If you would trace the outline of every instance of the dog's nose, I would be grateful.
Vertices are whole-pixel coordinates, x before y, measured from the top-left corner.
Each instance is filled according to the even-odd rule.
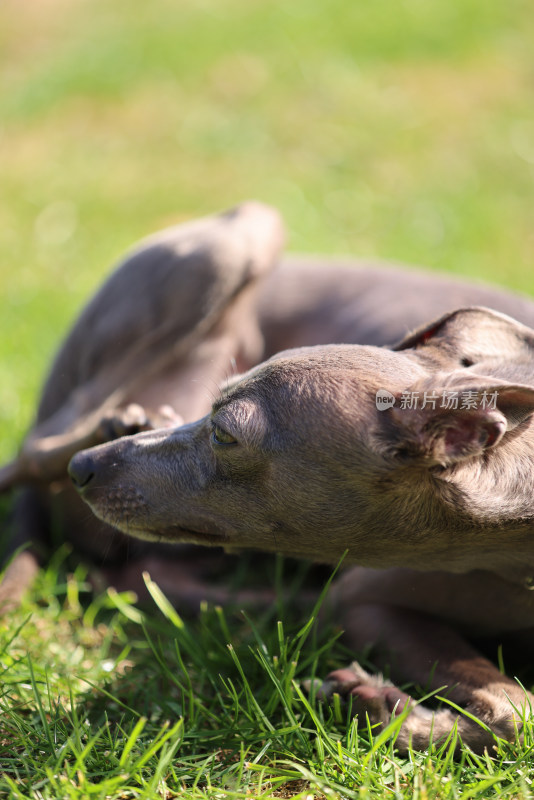
[[[93,458],[88,451],[81,451],[72,458],[68,466],[68,472],[71,479],[77,489],[85,488],[93,479],[95,472],[95,466]]]

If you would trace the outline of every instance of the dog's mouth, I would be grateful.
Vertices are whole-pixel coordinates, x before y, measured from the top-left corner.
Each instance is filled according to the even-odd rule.
[[[190,528],[186,526],[173,525],[160,528],[136,525],[134,521],[125,522],[107,520],[122,532],[135,538],[156,542],[179,543],[185,543],[222,546],[228,541],[228,534],[211,524],[201,529],[197,526]]]
[[[140,493],[122,486],[112,492],[108,492],[104,499],[83,497],[95,515],[105,523],[134,538],[155,542],[186,543],[223,546],[229,539],[229,533],[217,521],[209,519],[201,520],[195,519],[193,524],[159,524],[157,518],[152,518],[148,504]]]
[[[161,540],[171,542],[186,542],[205,545],[208,544],[223,545],[228,539],[228,535],[224,532],[210,525],[206,530],[202,530],[179,526],[169,526],[162,530],[157,529],[156,536]]]

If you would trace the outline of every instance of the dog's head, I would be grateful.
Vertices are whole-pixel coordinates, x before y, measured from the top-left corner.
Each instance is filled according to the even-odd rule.
[[[348,549],[349,560],[376,567],[403,565],[425,569],[493,568],[502,564],[502,530],[507,529],[516,551],[534,514],[534,436],[529,422],[534,411],[534,332],[507,317],[484,309],[469,309],[452,313],[407,338],[393,350],[353,345],[324,346],[283,352],[226,386],[208,417],[182,427],[139,434],[79,453],[70,464],[71,477],[98,517],[132,535],[159,540],[190,541],[234,547],[253,547],[334,562]]]

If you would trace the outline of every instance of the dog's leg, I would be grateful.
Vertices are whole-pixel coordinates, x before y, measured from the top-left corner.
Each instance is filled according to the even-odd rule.
[[[151,413],[175,399],[184,407],[176,409],[179,418],[198,416],[208,408],[221,380],[231,372],[232,359],[243,360],[243,367],[251,366],[262,355],[263,345],[250,293],[256,282],[275,265],[284,238],[279,216],[270,208],[250,202],[229,212],[156,234],[121,264],[86,307],[59,352],[43,393],[36,425],[23,446],[18,458],[0,470],[0,492],[25,481],[53,481],[64,476],[68,462],[74,453],[103,441],[102,420],[119,415],[130,402],[143,405],[146,397],[155,402]],[[208,395],[210,401],[197,402]]]
[[[41,492],[31,487],[24,487],[15,498],[10,527],[13,532],[11,539],[7,541],[1,559],[8,564],[3,578],[0,584],[0,616],[17,607],[22,597],[32,584],[39,568],[47,532],[47,516],[42,504]]]
[[[410,744],[416,749],[424,749],[432,741],[443,742],[456,725],[463,742],[477,752],[495,745],[495,736],[511,740],[516,729],[521,730],[523,715],[530,713],[530,704],[534,699],[525,693],[517,683],[503,675],[450,627],[424,614],[386,606],[362,606],[354,608],[346,622],[346,641],[356,650],[374,644],[377,662],[389,667],[391,676],[396,683],[415,682],[449,699],[479,720],[480,724],[450,708],[431,711],[425,706],[415,705],[412,699],[393,685],[366,674],[359,667],[338,670],[329,676],[325,687],[329,692],[336,691],[353,698],[353,710],[361,715],[368,715],[372,723],[387,724],[395,712],[403,710],[406,704],[413,707],[399,733],[397,744],[404,751]]]
[[[77,451],[123,435],[153,428],[178,425],[206,414],[221,385],[235,367],[247,368],[260,358],[263,345],[252,300],[257,281],[274,266],[283,242],[282,225],[275,211],[251,202],[226,213],[162,232],[149,239],[114,272],[84,310],[58,354],[43,393],[36,424],[16,459],[0,471],[0,492],[18,484],[33,486],[24,492],[15,515],[15,536],[7,555],[25,542],[31,542],[33,550],[17,555],[7,571],[0,597],[14,602],[28,586],[37,567],[36,542],[47,540],[46,521],[52,504],[66,536],[80,553],[117,565],[128,555],[130,563],[146,551],[149,545],[134,542],[89,515],[67,479],[67,463]]]
[[[32,585],[39,569],[39,562],[37,557],[32,551],[24,551],[17,554],[7,568],[0,586],[0,614],[4,614],[17,608],[22,598]]]
[[[322,691],[326,695],[337,692],[352,699],[354,712],[380,725],[386,724],[394,713],[407,705],[412,709],[400,730],[396,745],[405,751],[410,744],[416,749],[423,749],[432,741],[444,741],[456,725],[463,742],[478,752],[495,745],[495,736],[510,740],[521,727],[523,716],[528,715],[534,699],[514,681],[502,674],[451,626],[469,628],[472,622],[467,593],[464,597],[464,619],[460,618],[463,604],[447,608],[447,598],[457,586],[467,576],[443,576],[442,586],[436,581],[436,596],[429,596],[425,608],[436,614],[440,613],[439,604],[443,604],[441,619],[417,609],[425,606],[420,589],[427,589],[427,576],[422,576],[418,587],[418,575],[407,571],[392,574],[356,569],[356,577],[361,577],[361,587],[346,590],[351,584],[350,571],[340,580],[341,592],[334,586],[335,614],[344,629],[347,643],[356,653],[372,646],[373,659],[379,666],[388,668],[391,678],[397,683],[415,683],[448,699],[477,719],[481,724],[449,707],[434,711],[414,703],[413,699],[392,684],[364,672],[358,665],[336,671],[327,678]],[[484,607],[484,597],[479,597],[478,605]],[[376,599],[382,593],[384,601]]]
[[[140,602],[150,602],[150,597],[142,572],[147,573],[180,612],[197,614],[202,605],[206,603],[241,612],[244,608],[253,609],[259,613],[275,606],[277,597],[276,590],[270,582],[262,579],[265,563],[265,555],[249,553],[227,554],[215,549],[209,549],[174,545],[173,550],[167,549],[167,555],[150,553],[144,558],[141,571],[137,562],[119,567],[102,568],[100,572],[105,586],[113,586],[116,591],[134,591]],[[316,602],[320,589],[305,585],[284,590],[280,599],[305,613]],[[234,577],[240,574],[255,574],[254,584],[250,586],[248,581],[242,586],[235,586]],[[177,550],[181,551],[181,556],[177,558]]]

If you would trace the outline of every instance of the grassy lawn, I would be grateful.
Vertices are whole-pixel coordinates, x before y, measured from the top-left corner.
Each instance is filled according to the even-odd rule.
[[[13,455],[30,422],[46,366],[72,318],[114,262],[133,241],[165,225],[227,207],[249,196],[275,204],[286,218],[291,250],[364,255],[417,263],[534,293],[534,118],[532,56],[534,17],[528,1],[443,0],[365,3],[357,0],[151,0],[2,0],[0,20],[0,461]],[[534,772],[529,765],[530,740],[498,749],[492,758],[452,760],[450,747],[401,759],[394,754],[394,728],[383,736],[367,730],[358,734],[343,714],[309,702],[298,681],[347,661],[335,630],[318,632],[286,607],[244,618],[207,609],[198,621],[182,623],[158,595],[148,616],[127,596],[90,597],[82,568],[71,575],[58,555],[21,611],[0,622],[0,794],[15,798],[246,797],[530,797]],[[282,582],[278,566],[271,580]]]

